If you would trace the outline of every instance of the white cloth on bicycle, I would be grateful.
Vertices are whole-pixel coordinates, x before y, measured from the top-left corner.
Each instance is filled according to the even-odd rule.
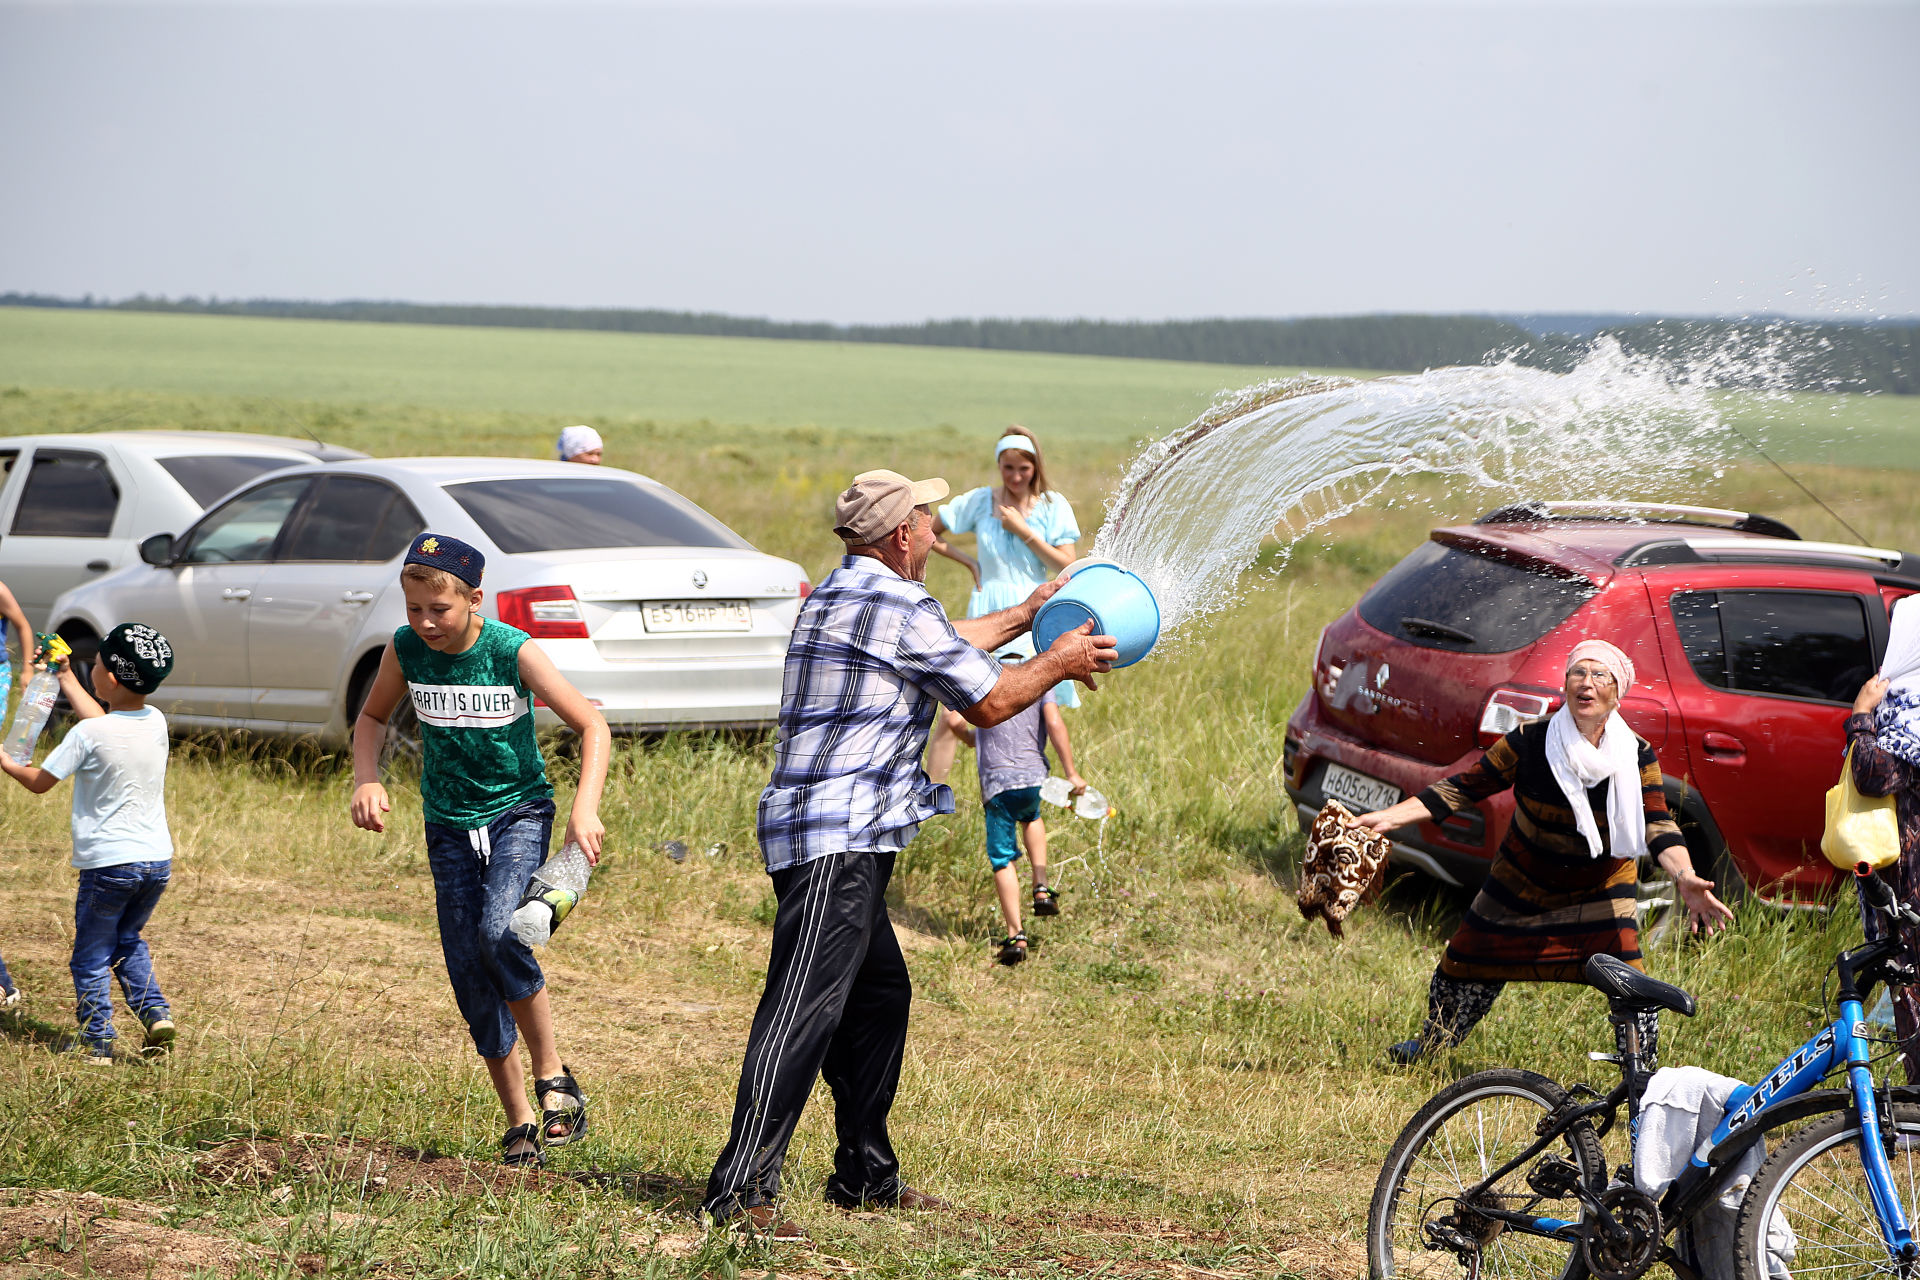
[[[1694,1067],[1662,1068],[1653,1074],[1643,1095],[1633,1149],[1635,1185],[1657,1200],[1687,1168],[1697,1154],[1703,1161],[1712,1148],[1712,1138],[1734,1090],[1745,1086],[1742,1081]],[[1724,1193],[1698,1211],[1680,1239],[1682,1257],[1706,1280],[1733,1280],[1738,1211],[1751,1182],[1767,1155],[1765,1141],[1756,1142],[1733,1167]],[[1769,1274],[1785,1280],[1798,1243],[1788,1223],[1777,1212],[1769,1225],[1767,1242]]]

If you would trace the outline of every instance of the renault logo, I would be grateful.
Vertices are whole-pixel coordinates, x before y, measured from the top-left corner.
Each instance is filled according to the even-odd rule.
[[[708,584],[708,577],[704,571],[695,570],[692,575],[692,580],[693,586],[697,589],[705,589]]]

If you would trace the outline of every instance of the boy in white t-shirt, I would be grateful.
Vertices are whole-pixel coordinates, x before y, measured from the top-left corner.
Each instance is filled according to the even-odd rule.
[[[116,1056],[110,985],[117,976],[126,1002],[144,1026],[146,1052],[164,1052],[177,1034],[170,1010],[155,978],[142,930],[168,883],[173,847],[166,819],[163,790],[169,743],[165,717],[145,703],[171,669],[174,655],[167,641],[151,627],[138,623],[116,625],[102,642],[92,675],[92,697],[65,663],[59,666],[61,688],[79,721],[40,766],[20,765],[0,752],[0,767],[33,793],[44,793],[69,775],[76,779],[72,811],[73,865],[79,872],[71,971],[75,982],[81,1046],[93,1065],[110,1065]]]

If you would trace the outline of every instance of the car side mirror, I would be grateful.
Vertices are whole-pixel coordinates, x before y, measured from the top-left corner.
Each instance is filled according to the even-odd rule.
[[[141,542],[139,548],[140,557],[146,564],[157,567],[166,567],[173,562],[175,536],[167,532],[150,536]]]

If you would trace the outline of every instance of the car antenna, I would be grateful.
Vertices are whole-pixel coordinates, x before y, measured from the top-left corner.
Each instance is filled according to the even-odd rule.
[[[1776,469],[1804,494],[1830,515],[1860,543],[1865,544],[1867,539],[1838,513],[1789,471],[1754,440],[1738,427],[1730,423],[1724,423],[1729,429]]]
[[[94,420],[79,429],[75,434],[89,433],[100,428],[130,416],[135,411],[129,408]]]
[[[307,423],[288,412],[284,406],[274,401],[274,408],[280,416],[324,449],[328,447],[326,442],[317,435]]]

